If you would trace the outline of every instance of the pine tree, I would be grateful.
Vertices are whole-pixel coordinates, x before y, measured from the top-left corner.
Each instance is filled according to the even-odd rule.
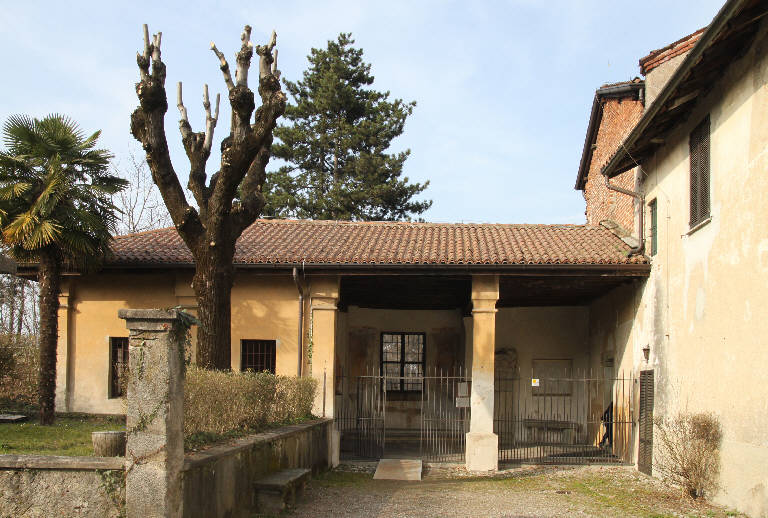
[[[273,133],[280,140],[273,145],[273,156],[288,163],[269,175],[265,185],[266,205],[264,213],[278,217],[296,217],[304,219],[365,220],[399,220],[423,213],[432,205],[431,200],[421,201],[412,199],[426,189],[429,183],[410,183],[408,177],[401,177],[403,165],[411,152],[386,153],[392,141],[403,133],[405,122],[417,103],[389,99],[389,92],[380,92],[370,88],[374,81],[370,64],[363,62],[363,49],[353,48],[354,41],[349,33],[341,33],[335,41],[328,41],[326,49],[312,49],[308,59],[310,65],[299,82],[283,81],[294,102],[287,106],[285,116],[292,124],[278,126]]]

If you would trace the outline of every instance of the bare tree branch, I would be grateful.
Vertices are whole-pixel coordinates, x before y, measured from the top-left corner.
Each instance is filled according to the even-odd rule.
[[[175,225],[189,247],[197,245],[203,228],[196,210],[188,204],[186,197],[176,174],[171,161],[164,129],[164,116],[168,106],[164,86],[166,75],[165,66],[161,59],[161,32],[153,36],[153,43],[149,43],[149,31],[145,23],[144,28],[144,53],[137,56],[137,63],[140,70],[141,80],[135,87],[141,105],[133,113],[131,119],[131,132],[138,141],[142,143],[153,178],[158,187]],[[148,73],[151,62],[151,75]]]
[[[230,92],[235,86],[232,79],[227,61],[223,53],[218,50],[214,42],[211,42],[210,45],[211,50],[213,51],[220,61],[221,64],[220,67],[224,77],[225,83]]]

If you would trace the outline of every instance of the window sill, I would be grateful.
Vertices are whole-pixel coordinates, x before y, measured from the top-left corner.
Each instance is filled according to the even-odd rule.
[[[690,230],[683,235],[685,236],[689,236],[691,235],[711,222],[712,218],[711,216],[696,224],[689,229]]]

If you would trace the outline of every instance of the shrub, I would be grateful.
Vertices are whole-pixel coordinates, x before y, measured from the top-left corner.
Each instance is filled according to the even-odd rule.
[[[711,413],[695,413],[681,412],[671,418],[656,418],[654,423],[659,433],[659,453],[656,466],[664,479],[682,488],[689,496],[696,498],[716,489],[720,468],[720,446],[722,439],[722,429],[717,416]]]
[[[258,431],[270,426],[293,422],[310,416],[317,381],[311,378],[280,376],[268,373],[234,372],[205,370],[192,365],[187,368],[184,395],[184,432],[186,437],[195,434],[212,434],[227,435],[232,433]]]
[[[19,404],[23,405],[36,404],[37,400],[38,370],[38,350],[34,337],[24,336],[11,338],[3,335],[0,339],[0,394],[4,405],[11,404]]]

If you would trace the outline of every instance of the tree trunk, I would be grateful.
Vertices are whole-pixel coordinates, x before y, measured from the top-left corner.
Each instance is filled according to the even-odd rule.
[[[19,342],[23,333],[23,325],[25,309],[25,304],[26,294],[25,289],[27,281],[25,280],[20,280],[19,310],[17,316],[17,339]]]
[[[40,410],[40,424],[45,425],[53,424],[54,417],[57,347],[58,331],[59,291],[60,285],[61,263],[59,258],[49,250],[43,250],[40,255],[39,279],[40,291],[39,301],[40,311],[39,363],[38,380],[38,398]]]
[[[125,456],[126,450],[126,432],[118,431],[100,431],[98,432],[92,432],[92,442],[94,450],[94,456],[101,457],[112,457]]]
[[[196,364],[205,368],[226,370],[231,368],[231,293],[234,269],[232,262],[234,251],[234,245],[230,253],[222,248],[230,248],[222,243],[198,255],[196,261],[196,270],[193,279],[193,286],[196,296],[198,308],[198,319]]]

